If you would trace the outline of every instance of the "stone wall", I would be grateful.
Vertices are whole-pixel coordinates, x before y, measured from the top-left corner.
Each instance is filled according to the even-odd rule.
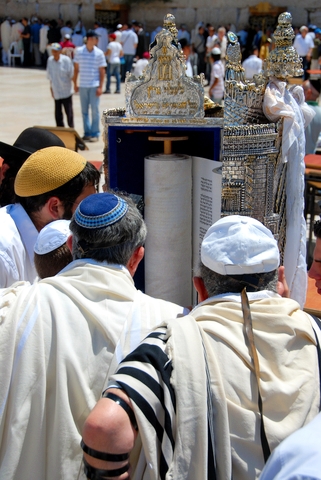
[[[177,25],[185,23],[190,31],[200,21],[212,23],[215,27],[232,23],[239,29],[247,24],[250,14],[250,8],[256,6],[259,2],[254,0],[200,0],[173,0],[172,2],[166,3],[158,1],[148,3],[142,2],[131,5],[128,10],[128,21],[135,19],[142,22],[146,30],[152,32],[157,26],[162,25],[164,14],[169,13],[175,14]],[[92,27],[95,17],[95,3],[102,9],[114,9],[120,5],[124,7],[126,0],[104,0],[100,3],[94,0],[0,0],[0,17],[10,16],[16,20],[24,16],[30,17],[36,15],[45,18],[61,18],[65,21],[71,19],[74,25],[80,18],[87,28]],[[275,7],[285,7],[293,16],[293,25],[299,25],[313,23],[321,27],[321,5],[320,0],[307,0],[303,2],[299,0],[292,0],[288,6],[284,0],[273,0],[270,4]],[[264,3],[262,8],[269,4]]]

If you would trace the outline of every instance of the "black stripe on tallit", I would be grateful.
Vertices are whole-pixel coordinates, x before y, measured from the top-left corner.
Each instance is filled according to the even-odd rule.
[[[171,387],[170,381],[172,370],[172,365],[167,356],[161,348],[156,345],[152,345],[152,349],[150,344],[142,343],[120,363],[117,373],[121,373],[124,364],[132,362],[140,362],[144,363],[149,364],[160,374],[163,383],[167,385],[169,390],[172,402],[175,409],[176,402],[174,390]]]
[[[216,473],[214,455],[213,449],[213,445],[211,439],[211,431],[209,423],[208,424],[208,469],[207,467],[208,473],[208,477],[207,475],[208,480],[216,480]]]
[[[162,453],[162,442],[163,438],[164,430],[157,418],[154,411],[150,405],[138,392],[128,385],[119,380],[116,381],[120,386],[126,393],[129,397],[138,407],[142,412],[146,418],[148,422],[152,425],[156,433],[157,438],[160,444],[161,455],[160,456],[160,469],[167,472],[168,468],[168,465]],[[174,451],[175,444],[171,442],[172,446],[172,450]]]
[[[164,428],[173,448],[175,443],[173,437],[172,428],[171,417],[166,407],[164,399],[164,390],[161,385],[157,382],[147,373],[134,367],[129,366],[127,367],[122,367],[116,374],[127,375],[137,380],[149,388],[158,399],[163,409],[164,413]],[[136,403],[145,415],[145,410],[142,408],[146,408],[136,402]],[[172,385],[166,385],[168,389],[172,389]],[[172,406],[175,412],[175,405]],[[117,382],[120,384],[123,382],[119,381]],[[126,390],[126,387],[123,388]]]

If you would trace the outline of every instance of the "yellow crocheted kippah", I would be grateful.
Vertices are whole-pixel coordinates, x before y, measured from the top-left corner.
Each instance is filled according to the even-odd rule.
[[[29,156],[18,172],[14,185],[15,192],[18,196],[23,197],[34,196],[49,192],[65,184],[79,174],[85,167],[86,163],[86,159],[77,153],[66,148],[60,147],[49,147],[37,151]]]

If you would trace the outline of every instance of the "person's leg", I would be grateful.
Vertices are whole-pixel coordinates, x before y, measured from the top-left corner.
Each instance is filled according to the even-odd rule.
[[[106,93],[110,93],[110,89],[111,75],[111,71],[112,67],[110,63],[108,63],[107,68],[107,78],[106,89]]]
[[[41,59],[39,49],[39,43],[33,43],[33,48],[35,63],[36,66],[41,66]]]
[[[91,130],[89,118],[90,93],[92,89],[83,87],[80,87],[79,90],[81,104],[81,108],[83,120],[84,133],[84,137],[89,139],[92,135],[91,134]]]
[[[100,133],[99,124],[100,124],[99,111],[99,101],[100,97],[96,95],[97,88],[94,87],[89,89],[91,112],[92,118],[92,122],[90,132],[90,136],[93,138],[98,138]]]
[[[56,125],[59,127],[64,127],[63,117],[62,108],[63,100],[61,99],[57,100],[55,100],[55,115]]]
[[[63,98],[63,103],[65,111],[67,118],[68,125],[70,128],[74,128],[73,115],[72,100],[72,96],[69,97],[64,99]]]
[[[126,68],[128,55],[126,54],[124,54],[123,59],[124,59],[124,63],[121,66],[121,81],[124,82],[125,82],[126,72]]]
[[[125,67],[126,67],[126,72],[131,72],[132,68],[133,61],[134,57],[134,55],[127,55]]]
[[[120,93],[120,87],[121,83],[120,74],[120,64],[115,64],[114,75],[115,73],[116,81],[116,92],[114,93]]]
[[[8,63],[8,55],[7,51],[3,48],[2,49],[2,61],[3,65],[7,65]]]

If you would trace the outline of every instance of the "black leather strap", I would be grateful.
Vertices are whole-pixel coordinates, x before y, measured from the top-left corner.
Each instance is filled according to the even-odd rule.
[[[108,398],[112,400],[124,409],[128,416],[135,430],[138,430],[138,428],[135,416],[133,411],[126,402],[117,395],[107,390],[105,390],[102,395],[103,398]]]
[[[114,454],[102,452],[96,450],[89,447],[85,444],[83,440],[81,440],[81,444],[80,444],[83,451],[87,454],[97,459],[108,461],[118,462],[126,460],[129,458],[129,453],[118,454]]]
[[[84,472],[88,480],[103,480],[107,478],[111,478],[119,476],[129,470],[129,463],[120,468],[111,470],[106,470],[98,469],[89,465],[87,461],[83,458],[84,464]]]

